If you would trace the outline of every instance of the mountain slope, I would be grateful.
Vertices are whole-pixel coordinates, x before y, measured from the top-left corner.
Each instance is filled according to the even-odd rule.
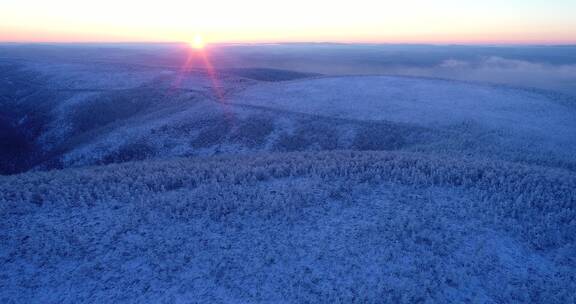
[[[4,94],[3,107],[8,109],[1,125],[3,134],[19,149],[8,153],[3,164],[7,172],[72,167],[149,159],[164,159],[180,156],[204,156],[220,154],[245,154],[267,151],[271,152],[348,149],[353,150],[400,150],[488,158],[576,170],[576,105],[571,98],[553,93],[441,80],[383,76],[320,77],[312,75],[265,69],[229,69],[213,74],[201,69],[183,71],[160,67],[93,64],[29,63],[21,66],[10,66],[1,71],[10,88]],[[298,80],[280,81],[292,77],[313,77]],[[237,75],[247,75],[256,79],[270,79],[265,81],[244,78]],[[14,169],[9,164],[21,164]]]
[[[202,302],[416,302],[426,299],[438,302],[533,302],[564,303],[574,301],[575,235],[576,174],[567,171],[533,167],[509,163],[428,156],[420,153],[388,152],[314,152],[142,162],[25,174],[0,178],[1,234],[1,277],[13,277],[3,281],[2,296],[7,301],[18,299],[24,302],[183,301]]]
[[[248,87],[233,98],[234,103],[259,106],[321,116],[364,121],[386,121],[392,123],[400,123],[447,132],[446,139],[428,147],[422,147],[422,151],[435,152],[453,152],[466,155],[471,154],[479,156],[571,168],[575,170],[576,140],[576,100],[570,97],[549,92],[533,91],[497,86],[433,79],[381,76],[351,76],[347,77],[324,77],[308,80],[300,80],[271,84],[262,84]]]
[[[158,64],[87,62],[7,61],[0,58],[0,136],[3,141],[0,157],[0,178],[0,303],[156,302],[265,303],[409,303],[422,302],[453,303],[568,303],[575,302],[576,237],[576,112],[573,99],[562,95],[490,85],[428,79],[382,76],[329,77],[269,69],[190,69]]]

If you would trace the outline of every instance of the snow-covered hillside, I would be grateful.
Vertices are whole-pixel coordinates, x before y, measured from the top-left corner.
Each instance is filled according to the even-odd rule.
[[[222,157],[133,163],[27,174],[0,178],[1,245],[0,258],[1,298],[5,303],[16,302],[69,303],[96,302],[293,303],[409,303],[422,302],[453,303],[471,302],[490,303],[569,303],[575,301],[576,237],[576,175],[566,171],[499,162],[428,156],[422,153],[390,152],[313,152],[265,154],[246,157]]]
[[[361,121],[383,121],[406,124],[454,133],[427,150],[451,150],[491,157],[498,156],[508,160],[536,162],[576,168],[576,99],[549,92],[532,91],[491,85],[486,85],[444,80],[385,76],[352,76],[348,77],[328,77],[252,86],[236,95],[233,101],[237,103],[321,116]],[[464,136],[470,136],[468,143],[463,143]]]
[[[105,54],[84,59],[81,52],[68,60],[58,52],[47,60],[0,59],[0,175],[0,206],[0,303],[500,303],[576,303],[576,100],[562,94],[476,83],[389,76],[344,76],[334,77],[265,68],[208,69],[154,62],[150,56],[110,49],[114,61],[103,62]]]
[[[490,158],[576,170],[576,102],[573,98],[553,93],[443,80],[384,76],[325,77],[266,69],[231,69],[213,74],[201,69],[184,70],[166,67],[88,63],[61,63],[29,62],[0,70],[6,82],[4,92],[10,92],[4,103],[8,118],[0,118],[0,123],[10,126],[8,138],[24,138],[22,148],[5,157],[7,164],[21,164],[22,170],[70,167],[148,159],[166,159],[170,157],[314,150],[399,150]],[[289,80],[295,77],[306,77],[298,80]]]

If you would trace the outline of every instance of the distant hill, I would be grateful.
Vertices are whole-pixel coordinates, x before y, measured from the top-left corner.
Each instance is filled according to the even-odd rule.
[[[330,76],[268,68],[212,67],[176,64],[168,55],[162,59],[138,51],[108,50],[75,52],[73,47],[66,52],[53,50],[41,58],[42,48],[0,59],[0,298],[1,303],[163,302],[204,303],[461,303],[575,303],[576,229],[576,103],[573,97],[542,90],[429,78],[376,75]]]

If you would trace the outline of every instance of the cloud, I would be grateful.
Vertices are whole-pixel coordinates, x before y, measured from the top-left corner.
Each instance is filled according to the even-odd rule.
[[[526,87],[531,87],[550,90],[553,90],[576,95],[576,65],[553,65],[542,63],[493,56],[468,61],[450,58],[443,61],[434,68],[420,70],[423,75],[429,76],[481,82],[500,83]]]
[[[447,69],[456,68],[467,68],[471,65],[468,62],[460,60],[454,59],[446,59],[448,60],[444,60],[439,66],[441,68],[449,68]]]

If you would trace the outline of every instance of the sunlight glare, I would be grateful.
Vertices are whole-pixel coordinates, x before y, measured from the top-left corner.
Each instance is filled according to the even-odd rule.
[[[190,44],[192,48],[196,49],[200,49],[204,48],[205,44],[203,39],[202,36],[198,35],[196,35]]]

